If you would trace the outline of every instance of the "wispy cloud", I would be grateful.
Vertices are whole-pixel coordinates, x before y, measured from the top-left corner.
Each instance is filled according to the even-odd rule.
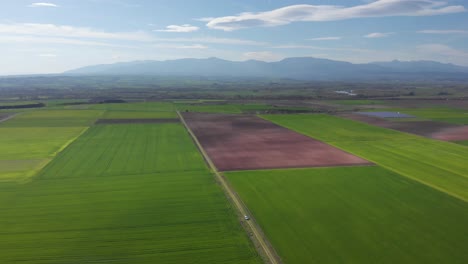
[[[151,41],[151,35],[144,32],[108,32],[100,31],[89,28],[68,26],[51,24],[23,23],[17,23],[13,24],[0,24],[0,34],[30,35],[36,36],[53,37],[81,38],[96,39],[113,39],[120,40],[143,41]]]
[[[102,42],[85,40],[74,39],[57,37],[46,37],[28,36],[6,35],[2,35],[0,38],[0,43],[14,43],[37,44],[64,44],[68,45],[89,46],[103,47],[126,48],[133,48],[130,46],[120,45]]]
[[[57,7],[59,6],[53,3],[48,3],[40,2],[36,2],[38,3],[33,3],[28,6],[31,7]]]
[[[199,27],[190,25],[191,24],[186,24],[182,25],[170,25],[165,28],[167,29],[163,29],[155,30],[153,31],[164,32],[170,32],[181,33],[185,33],[194,32],[199,30]]]
[[[209,28],[230,31],[246,28],[255,27],[269,27],[289,24],[294,22],[329,21],[371,17],[406,16],[427,16],[438,15],[462,12],[466,11],[465,7],[460,5],[448,5],[448,2],[435,0],[379,0],[356,6],[348,7],[333,5],[310,5],[306,4],[300,5],[293,5],[269,11],[256,13],[248,12],[232,16],[228,16],[213,18],[201,18],[200,21],[206,21]]]
[[[95,44],[97,46],[115,46],[116,41],[148,43],[168,42],[187,43],[192,43],[196,44],[203,43],[231,45],[238,45],[257,46],[266,45],[266,43],[243,39],[229,38],[207,37],[179,38],[159,38],[150,33],[142,31],[130,32],[112,32],[102,31],[90,28],[78,27],[50,24],[18,23],[12,24],[0,24],[0,41],[4,42],[8,40],[18,42],[26,39],[30,39],[36,42],[40,41],[44,43],[55,43],[83,45]],[[112,44],[107,44],[104,42],[112,42]]]
[[[48,53],[46,54],[38,54],[39,57],[44,57],[53,58],[58,56],[55,54]]]
[[[307,40],[316,41],[327,41],[336,40],[340,40],[343,38],[339,37],[319,37],[315,38],[311,38]]]
[[[389,36],[395,33],[390,32],[386,33],[376,32],[372,33],[371,33],[364,36],[366,38],[384,38]]]
[[[200,44],[185,45],[175,44],[157,44],[152,46],[155,48],[166,49],[207,49],[208,47],[204,45]]]
[[[418,31],[418,33],[427,34],[468,34],[468,30],[420,30],[422,31]]]
[[[271,62],[272,61],[276,61],[280,60],[284,58],[284,56],[267,51],[256,51],[254,52],[247,52],[243,54],[243,58],[249,60],[255,60]]]

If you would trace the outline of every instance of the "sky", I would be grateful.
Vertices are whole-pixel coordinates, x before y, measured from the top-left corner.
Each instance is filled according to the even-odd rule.
[[[183,58],[202,58],[215,57],[236,61],[250,60],[277,61],[287,57],[313,57],[361,63],[396,60],[431,60],[468,66],[468,0],[317,0],[305,1],[283,0],[47,0],[41,2],[22,0],[0,0],[0,75],[55,73],[90,65],[142,60],[167,60]]]

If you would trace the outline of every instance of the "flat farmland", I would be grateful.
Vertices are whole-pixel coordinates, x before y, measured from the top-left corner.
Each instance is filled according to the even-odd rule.
[[[152,173],[194,171],[206,172],[207,168],[202,158],[194,146],[185,129],[181,124],[132,124],[130,125],[97,125],[90,128],[87,132],[74,142],[71,147],[63,151],[38,177],[53,178],[78,177],[99,177],[115,175],[143,174]]]
[[[366,159],[395,172],[428,185],[464,200],[468,202],[468,164],[465,159],[468,155],[468,149],[463,146],[447,142],[438,141],[370,125],[355,121],[327,115],[269,115],[264,118],[299,132],[313,137]]]
[[[103,111],[93,110],[58,110],[41,109],[37,110],[30,110],[22,112],[7,121],[0,123],[0,127],[24,127],[25,129],[28,127],[45,127],[49,128],[62,127],[86,127],[92,125],[96,119],[100,117],[103,113]]]
[[[204,163],[203,159],[181,124],[133,124],[129,125],[100,125],[92,127],[63,151],[36,176],[33,181],[24,184],[0,183],[0,209],[2,213],[0,220],[0,263],[32,263],[36,264],[77,263],[260,263],[259,257],[239,223],[225,196]]]
[[[254,116],[244,115],[231,115],[188,113],[183,114],[188,125],[195,134],[203,147],[218,169],[222,171],[244,170],[274,168],[314,167],[362,165],[370,165],[370,162],[308,137]]]
[[[226,172],[226,176],[252,212],[254,218],[260,225],[285,263],[453,263],[468,263],[468,254],[466,247],[468,240],[468,231],[466,227],[468,220],[468,203],[382,168],[373,166],[369,167],[297,169],[261,171]]]
[[[161,112],[151,111],[121,111],[109,110],[111,111],[106,111],[102,117],[100,118],[109,119],[129,119],[133,118],[140,119],[157,119],[155,118],[162,119],[168,119],[177,118],[176,112],[172,111],[165,112],[159,111]]]

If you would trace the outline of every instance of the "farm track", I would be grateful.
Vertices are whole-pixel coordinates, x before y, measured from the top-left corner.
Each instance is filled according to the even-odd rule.
[[[4,122],[13,118],[18,115],[18,113],[14,113],[16,114],[8,115],[5,117],[1,119],[0,118],[0,123]]]
[[[278,264],[282,263],[281,259],[269,242],[260,227],[251,216],[250,212],[246,206],[241,200],[237,194],[229,184],[226,180],[224,176],[218,170],[207,154],[198,140],[195,135],[185,121],[182,115],[177,110],[177,115],[178,115],[182,123],[192,138],[198,148],[202,154],[206,162],[210,168],[213,172],[217,180],[222,186],[222,188],[229,199],[235,206],[241,218],[244,215],[248,215],[252,218],[248,221],[244,221],[247,226],[247,230],[252,232],[253,236],[250,236],[256,246],[257,250],[262,257],[269,263],[274,264]]]

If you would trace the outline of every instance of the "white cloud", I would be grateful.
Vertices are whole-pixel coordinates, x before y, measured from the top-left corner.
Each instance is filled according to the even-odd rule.
[[[2,35],[0,38],[0,43],[13,43],[36,44],[62,44],[71,45],[86,46],[109,47],[128,48],[132,48],[129,46],[119,45],[102,42],[83,40],[66,38],[56,37],[46,37],[28,36],[6,35]]]
[[[448,5],[447,1],[427,0],[379,0],[356,6],[348,7],[333,5],[311,5],[305,4],[288,6],[270,11],[253,13],[251,12],[242,13],[238,15],[213,18],[201,18],[200,21],[206,21],[209,28],[229,31],[260,26],[267,27],[285,25],[295,22],[306,21],[330,21],[370,17],[407,16],[428,16],[455,13],[466,11],[465,7],[460,5]]]
[[[468,51],[456,49],[447,45],[434,43],[426,44],[417,46],[416,51],[415,51],[419,56],[430,60],[434,60],[447,63],[451,63],[468,66]]]
[[[341,37],[319,37],[315,38],[312,38],[308,40],[317,41],[322,41],[337,40],[341,40]]]
[[[109,46],[113,45],[104,43],[101,41],[133,41],[145,43],[164,42],[195,43],[207,43],[233,45],[247,45],[256,46],[265,45],[266,43],[243,39],[208,37],[180,38],[158,38],[146,32],[141,31],[131,32],[109,32],[101,31],[90,28],[78,27],[50,24],[19,23],[5,24],[0,24],[0,41],[4,42],[8,40],[15,41],[20,41],[29,38],[33,38],[34,42],[51,42],[77,44],[82,44],[86,45],[94,43],[98,46],[108,45]],[[96,43],[94,40],[100,40]]]
[[[190,25],[191,24],[185,24],[183,25],[170,25],[166,27],[166,29],[155,30],[153,31],[162,32],[170,32],[181,33],[185,33],[194,32],[199,30],[199,27]]]
[[[152,46],[155,48],[168,49],[207,49],[208,47],[204,45],[200,44],[187,45],[173,44],[175,45],[161,44],[157,44]]]
[[[232,45],[241,45],[260,46],[265,45],[268,43],[242,39],[228,38],[206,37],[196,37],[192,38],[157,38],[153,39],[156,41],[165,42],[178,42],[199,43],[219,44]]]
[[[418,33],[429,34],[468,34],[468,30],[420,30],[422,31],[418,31]]]
[[[371,33],[364,36],[366,38],[384,38],[389,36],[395,33],[386,33],[374,32],[376,33]]]
[[[243,58],[249,60],[253,60],[268,61],[268,62],[281,60],[282,59],[285,57],[268,51],[257,51],[255,52],[247,52],[243,54]]]
[[[31,7],[58,7],[58,5],[51,3],[37,2],[39,3],[33,3],[30,5],[28,6]]]
[[[16,23],[14,24],[0,24],[0,34],[30,35],[36,36],[53,37],[81,38],[100,39],[113,39],[120,40],[143,41],[151,41],[152,37],[148,34],[143,32],[107,32],[95,30],[90,28],[67,26],[51,24],[23,23]]]
[[[45,54],[40,54],[37,56],[42,57],[49,57],[50,58],[57,57],[57,55],[56,54],[52,54],[49,53]]]

